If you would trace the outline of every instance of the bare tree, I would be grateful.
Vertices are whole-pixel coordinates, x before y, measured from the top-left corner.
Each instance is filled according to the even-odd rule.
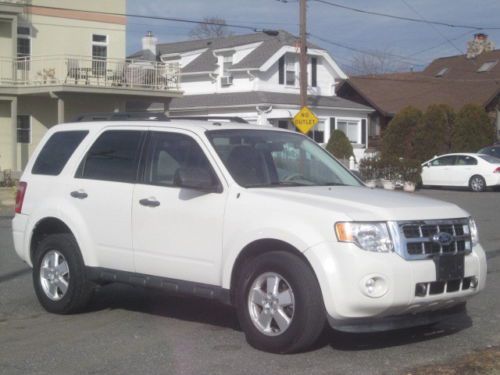
[[[369,54],[358,54],[353,56],[350,69],[352,75],[365,75],[380,74],[405,71],[411,70],[411,64],[399,60],[393,55],[386,51],[375,51]]]
[[[216,38],[220,37],[231,36],[232,34],[227,28],[225,19],[217,17],[205,17],[202,21],[207,23],[201,23],[194,27],[189,33],[190,39],[197,39]]]

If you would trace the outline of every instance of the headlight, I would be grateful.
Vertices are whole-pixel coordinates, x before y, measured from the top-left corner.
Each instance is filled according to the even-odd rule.
[[[338,241],[343,242],[350,242],[355,244],[363,250],[377,252],[389,252],[393,250],[393,244],[385,222],[367,222],[363,223],[359,222],[339,222],[335,224],[335,229]]]
[[[472,244],[473,246],[477,244],[478,244],[479,240],[477,227],[475,221],[471,216],[469,219],[469,226]]]

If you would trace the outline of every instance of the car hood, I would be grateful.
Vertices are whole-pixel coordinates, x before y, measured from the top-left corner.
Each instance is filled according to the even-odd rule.
[[[316,186],[312,187],[292,187],[258,188],[249,189],[251,193],[259,196],[265,200],[270,199],[276,199],[303,206],[310,206],[322,210],[326,210],[341,213],[353,220],[360,221],[368,221],[381,220],[385,221],[396,220],[421,220],[442,219],[461,218],[470,216],[467,212],[454,204],[430,198],[415,195],[411,193],[373,189],[365,187],[341,186]]]

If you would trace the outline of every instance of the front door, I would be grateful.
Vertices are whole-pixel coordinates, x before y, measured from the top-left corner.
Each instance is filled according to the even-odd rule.
[[[222,248],[222,238],[224,211],[227,192],[210,192],[178,187],[174,181],[179,168],[204,168],[212,174],[215,185],[220,180],[207,156],[207,151],[204,145],[188,132],[165,131],[151,132],[147,147],[148,153],[146,160],[143,181],[135,187],[132,206],[133,210],[132,216],[134,255],[136,272],[151,275],[215,285],[220,284],[220,268]]]
[[[455,161],[456,155],[449,155],[447,156],[439,157],[427,163],[427,165],[422,168],[422,183],[425,185],[435,185],[450,186],[455,184],[454,179],[453,172],[453,168]]]

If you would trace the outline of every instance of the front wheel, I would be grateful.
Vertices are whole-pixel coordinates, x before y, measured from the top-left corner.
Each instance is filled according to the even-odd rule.
[[[469,185],[470,189],[474,192],[483,192],[486,188],[486,183],[483,177],[479,175],[475,175],[471,177],[469,181]]]
[[[290,353],[305,350],[315,342],[325,326],[325,311],[319,286],[316,278],[311,268],[302,259],[291,253],[279,251],[274,251],[259,256],[244,266],[237,287],[237,309],[239,321],[249,343],[257,349],[277,353]]]
[[[93,284],[87,280],[84,264],[80,252],[79,248],[73,236],[69,234],[55,234],[48,236],[40,242],[34,255],[33,268],[33,281],[36,294],[41,305],[48,311],[53,313],[64,314],[77,312],[85,307],[91,296],[93,291]]]

